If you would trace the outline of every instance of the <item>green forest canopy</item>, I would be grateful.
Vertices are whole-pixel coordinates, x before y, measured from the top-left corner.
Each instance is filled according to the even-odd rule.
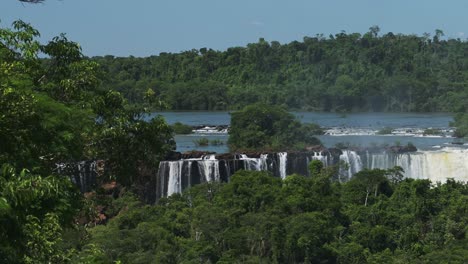
[[[427,180],[406,179],[402,181],[398,176],[399,170],[376,170],[359,172],[349,182],[341,184],[330,180],[333,170],[323,168],[323,164],[310,178],[293,174],[283,180],[273,177],[265,172],[241,171],[232,176],[229,183],[205,183],[161,200],[157,206],[144,205],[129,195],[108,204],[108,210],[116,216],[106,224],[90,229],[90,238],[72,260],[76,263],[113,263],[118,260],[124,263],[344,263],[464,263],[468,257],[468,192],[467,185],[448,180],[446,184],[433,185]]]
[[[321,34],[284,44],[274,41],[269,42],[263,39],[243,47],[232,47],[223,52],[205,48],[195,49],[178,53],[163,53],[145,58],[105,56],[91,58],[99,63],[106,77],[103,82],[104,87],[118,89],[130,102],[137,103],[143,101],[143,94],[150,88],[171,110],[216,110],[239,109],[248,104],[260,102],[285,106],[289,109],[324,111],[385,111],[408,112],[436,111],[453,112],[465,110],[465,102],[468,98],[467,84],[468,78],[468,42],[457,39],[445,39],[442,31],[437,30],[432,37],[428,33],[421,36],[389,33],[379,35],[379,28],[375,25],[365,34],[341,32],[327,37]]]

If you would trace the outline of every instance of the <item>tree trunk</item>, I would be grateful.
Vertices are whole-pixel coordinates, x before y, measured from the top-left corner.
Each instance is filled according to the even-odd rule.
[[[369,194],[370,193],[368,189],[366,192],[365,205],[366,207],[367,205]]]

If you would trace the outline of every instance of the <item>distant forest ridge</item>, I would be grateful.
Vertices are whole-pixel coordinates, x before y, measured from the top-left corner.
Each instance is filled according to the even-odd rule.
[[[91,58],[100,64],[104,77],[103,88],[119,90],[131,103],[141,103],[147,93],[156,94],[160,107],[172,110],[223,110],[238,109],[255,101],[281,105],[293,110],[328,111],[338,111],[449,112],[465,111],[465,103],[468,98],[468,42],[458,39],[445,39],[442,30],[436,30],[434,34],[410,35],[388,33],[379,35],[379,27],[373,26],[366,34],[341,32],[327,37],[320,35],[284,44],[275,41],[269,42],[262,39],[245,47],[234,47],[221,51],[204,48],[176,53],[164,53],[144,58],[104,56]]]

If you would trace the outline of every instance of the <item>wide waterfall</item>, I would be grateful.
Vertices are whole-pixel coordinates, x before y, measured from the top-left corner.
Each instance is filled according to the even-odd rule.
[[[258,154],[251,157],[245,154],[236,154],[229,158],[218,158],[214,155],[208,155],[198,158],[194,158],[160,162],[159,168],[156,177],[156,199],[180,192],[189,187],[199,183],[215,181],[229,181],[230,176],[239,170],[269,171],[274,176],[284,178],[288,175],[295,173],[308,176],[308,163],[313,160],[320,160],[327,166],[339,164],[340,168],[338,180],[343,182],[348,180],[356,173],[365,168],[372,169],[378,168],[386,169],[398,166],[403,168],[405,178],[428,179],[434,182],[444,182],[448,178],[452,178],[458,181],[468,181],[468,149],[445,148],[437,151],[422,151],[399,153],[388,151],[365,151],[341,150],[338,154],[327,151],[300,153],[288,153],[284,152],[264,154]]]
[[[409,153],[391,154],[383,152],[381,153],[366,153],[362,158],[364,167],[372,169],[376,168],[387,169],[395,166],[399,166],[403,168],[405,177],[419,179],[428,179],[435,183],[436,182],[445,182],[449,178],[459,181],[468,181],[468,150],[464,149],[447,148],[435,151],[420,151]]]
[[[197,158],[193,158],[170,161],[161,161],[159,167],[156,177],[156,199],[180,192],[186,188],[203,182],[220,181],[228,182],[230,176],[239,170],[268,171],[274,176],[284,179],[288,175],[295,173],[304,175],[308,175],[308,165],[311,160],[321,160],[325,165],[334,164],[337,162],[330,153],[315,152],[305,153],[291,153],[282,152],[278,153],[261,154],[254,157],[250,157],[245,154],[237,154],[228,159],[217,159],[215,155],[208,155]]]

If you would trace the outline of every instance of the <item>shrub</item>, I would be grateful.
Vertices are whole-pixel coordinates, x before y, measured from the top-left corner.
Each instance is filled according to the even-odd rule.
[[[215,140],[211,140],[210,143],[211,145],[215,146],[224,145],[224,141],[217,139],[213,139]]]
[[[193,129],[191,126],[185,124],[179,123],[181,122],[177,122],[172,125],[171,126],[175,134],[191,134]]]
[[[209,140],[206,138],[199,138],[199,139],[192,141],[194,142],[196,146],[208,146],[209,144]]]
[[[379,135],[385,135],[392,134],[393,130],[391,127],[385,127],[383,128],[376,133]]]
[[[440,135],[441,133],[440,129],[438,129],[428,128],[424,130],[423,135]]]

